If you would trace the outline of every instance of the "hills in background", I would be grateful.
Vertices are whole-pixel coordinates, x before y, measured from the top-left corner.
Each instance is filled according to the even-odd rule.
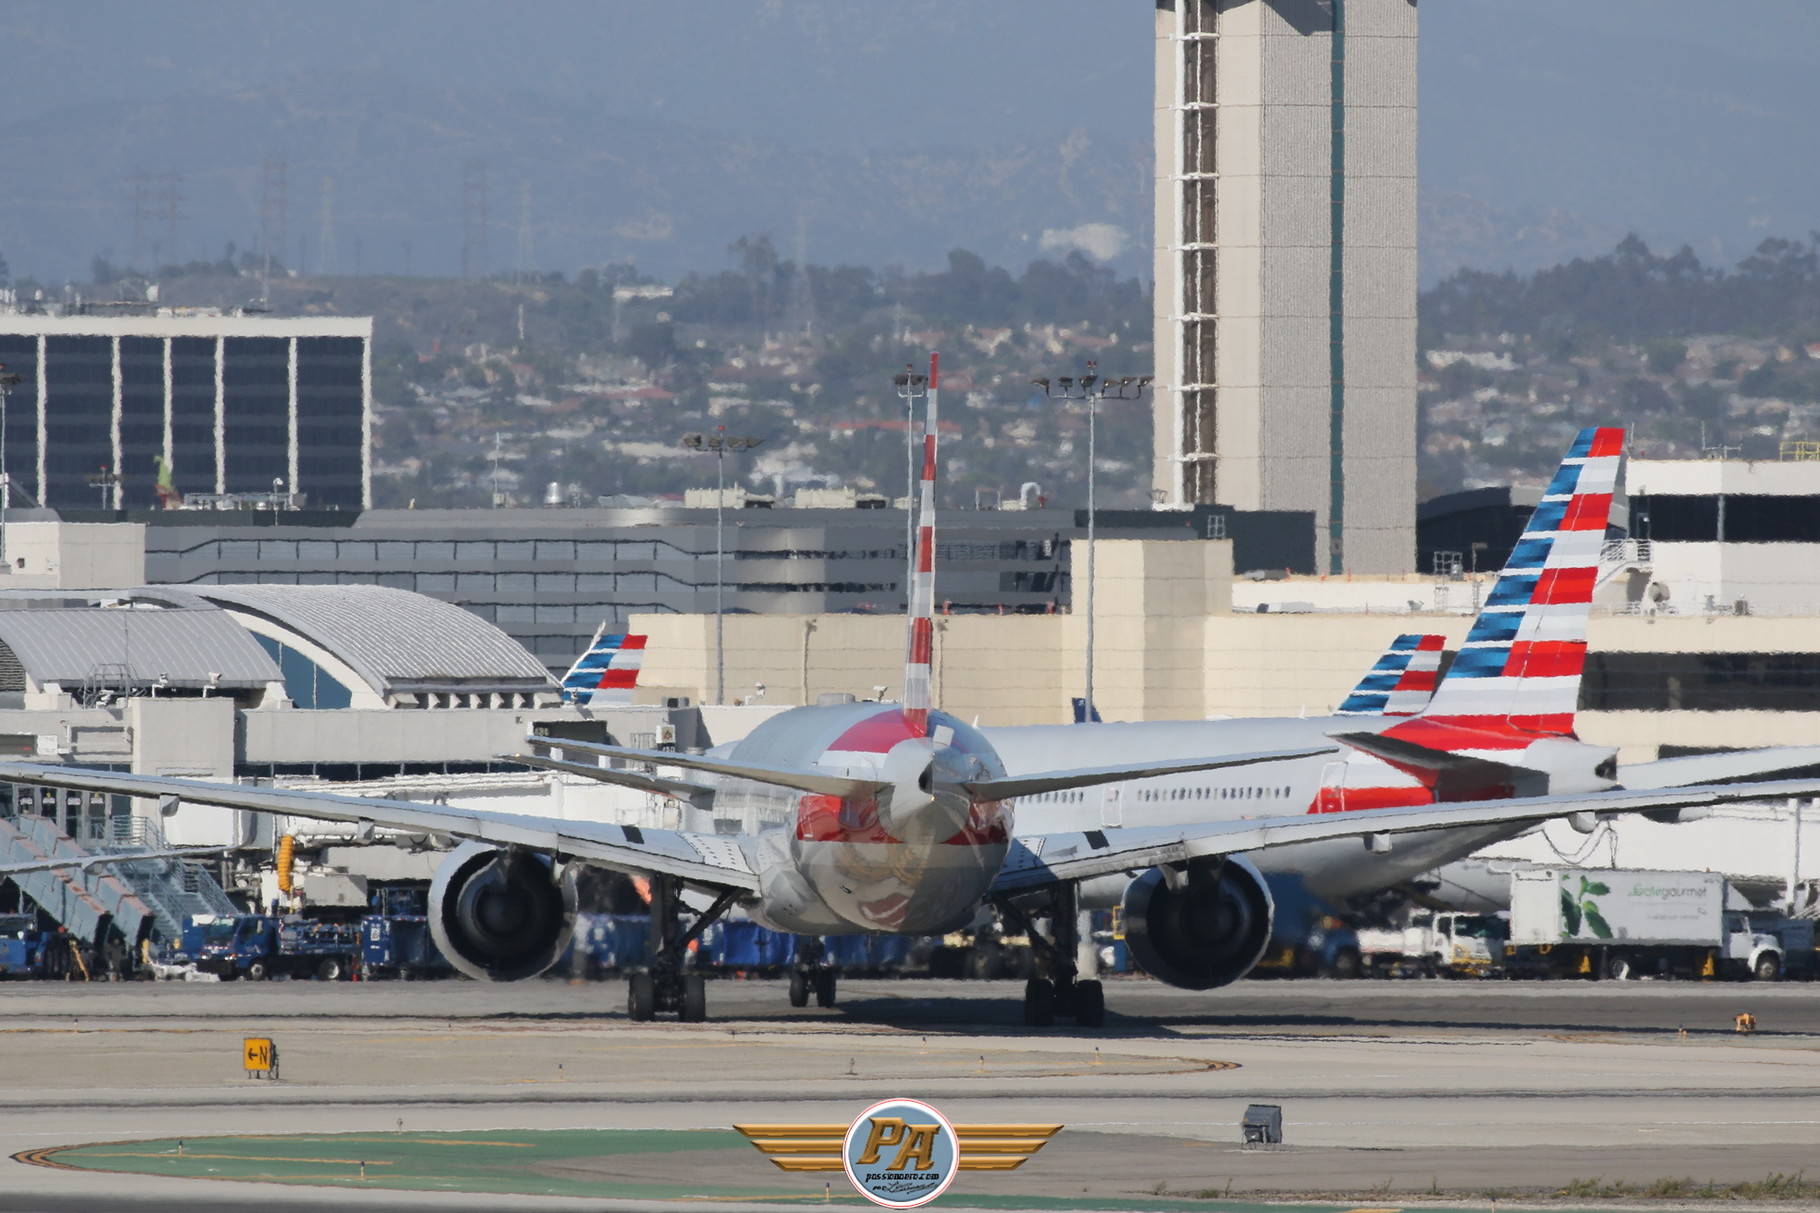
[[[838,0],[786,0],[710,9],[554,0],[520,11],[480,0],[401,0],[382,6],[323,0],[302,11],[177,0],[152,8],[117,0],[72,6],[22,0],[8,14],[17,54],[1,87],[0,151],[10,169],[0,193],[0,247],[15,270],[52,282],[85,277],[91,256],[145,261],[169,239],[160,186],[142,196],[135,241],[133,174],[181,176],[176,261],[219,257],[225,242],[255,243],[264,203],[263,162],[280,157],[290,165],[284,262],[322,268],[323,178],[329,186],[336,270],[404,271],[427,273],[456,273],[462,263],[464,166],[487,164],[487,269],[518,269],[521,226],[529,228],[529,268],[566,270],[625,258],[663,278],[719,267],[731,242],[759,232],[820,262],[936,268],[955,246],[1007,265],[1083,247],[1124,273],[1147,274],[1150,233],[1150,7],[1089,0],[914,0],[856,15]],[[1633,228],[1657,248],[1689,242],[1709,261],[1736,261],[1764,234],[1820,227],[1820,163],[1804,152],[1811,115],[1820,111],[1820,6],[1779,0],[1738,9],[1713,0],[1453,1],[1423,9],[1421,148],[1424,283],[1462,266],[1529,269],[1608,249]]]

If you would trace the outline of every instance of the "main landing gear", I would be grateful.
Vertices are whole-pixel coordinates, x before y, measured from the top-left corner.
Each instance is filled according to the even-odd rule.
[[[806,1008],[812,995],[818,1007],[831,1008],[836,1004],[836,973],[826,962],[824,946],[821,939],[815,936],[798,936],[794,959],[789,976],[789,999],[791,1007]]]
[[[648,938],[646,967],[632,973],[629,979],[627,1013],[631,1021],[650,1021],[659,1013],[676,1013],[681,1022],[703,1022],[706,1018],[705,977],[701,973],[685,972],[682,965],[690,944],[730,906],[738,895],[738,890],[725,890],[686,930],[681,927],[680,879],[667,876],[651,877],[651,924]]]
[[[1073,1018],[1078,1028],[1101,1028],[1105,1020],[1104,988],[1098,980],[1079,980],[1077,955],[1079,946],[1077,886],[1070,883],[1055,886],[1051,893],[1051,931],[1047,937],[1036,930],[1029,916],[1006,897],[994,899],[999,911],[1027,934],[1037,955],[1038,975],[1025,982],[1024,1021],[1030,1027],[1050,1027],[1058,1017]]]

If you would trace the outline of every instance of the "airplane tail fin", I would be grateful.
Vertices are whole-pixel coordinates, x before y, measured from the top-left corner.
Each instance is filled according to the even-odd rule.
[[[1420,712],[1428,703],[1434,691],[1445,641],[1442,635],[1404,634],[1396,638],[1336,711],[1335,715],[1372,715],[1409,716]]]
[[[607,633],[604,623],[586,650],[562,679],[562,694],[565,701],[579,705],[630,704],[641,668],[647,637],[639,635]]]
[[[936,472],[938,421],[938,353],[931,352],[926,399],[926,417],[916,536],[916,558],[909,602],[910,644],[905,673],[903,700],[904,716],[917,734],[926,734],[931,706],[931,665],[934,603],[933,562],[935,515],[934,491]]]
[[[1586,650],[1587,623],[1614,492],[1621,472],[1625,432],[1621,428],[1598,427],[1581,430],[1539,503],[1447,674],[1417,720],[1503,734],[1574,736],[1576,710]]]

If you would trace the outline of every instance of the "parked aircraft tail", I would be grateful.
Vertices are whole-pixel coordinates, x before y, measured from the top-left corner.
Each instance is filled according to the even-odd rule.
[[[1535,510],[1459,652],[1426,708],[1413,720],[1395,726],[1391,732],[1405,740],[1452,749],[1430,726],[1445,726],[1512,735],[1572,737],[1586,649],[1587,621],[1614,492],[1623,460],[1624,430],[1599,426],[1581,431]]]
[[[1404,634],[1396,638],[1336,711],[1335,715],[1375,715],[1410,716],[1422,711],[1434,693],[1445,641],[1442,635]]]
[[[629,704],[641,669],[647,636],[609,633],[603,623],[589,646],[562,679],[563,700],[579,705]]]

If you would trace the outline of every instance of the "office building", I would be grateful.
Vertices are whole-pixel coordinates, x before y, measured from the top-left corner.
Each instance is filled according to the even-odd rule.
[[[51,508],[148,508],[158,500],[158,460],[170,466],[174,491],[186,495],[272,494],[323,509],[362,509],[371,501],[371,318],[294,318],[142,305],[92,306],[58,313],[23,308],[0,313],[0,363],[19,380],[7,391],[3,446],[14,506],[33,502]]]

